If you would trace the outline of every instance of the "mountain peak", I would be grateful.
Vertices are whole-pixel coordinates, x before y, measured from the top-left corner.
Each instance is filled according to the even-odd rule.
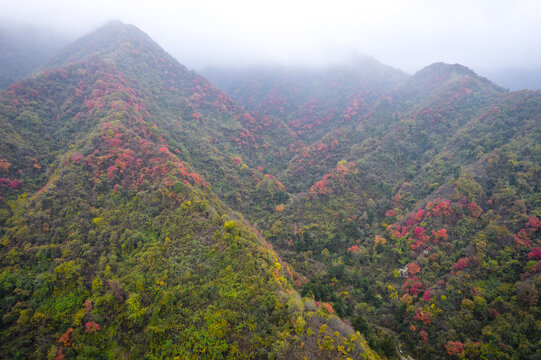
[[[463,65],[457,63],[453,64],[450,64],[442,62],[437,62],[423,68],[414,74],[411,80],[412,82],[424,85],[441,85],[458,80],[468,78],[479,83],[498,91],[504,90],[487,79],[478,75],[471,69]]]
[[[101,28],[110,27],[122,27],[127,25],[120,20],[118,19],[114,19],[112,20],[111,20]]]
[[[138,38],[142,39],[144,38],[150,40],[150,37],[136,26],[131,24],[127,24],[117,19],[110,21],[87,36],[91,37],[99,34],[107,34],[124,37]]]
[[[463,65],[457,63],[453,64],[450,64],[442,62],[437,62],[432,64],[425,67],[416,73],[415,76],[419,75],[430,74],[449,74],[453,73],[461,75],[476,77],[478,76],[474,71],[467,67]]]
[[[129,48],[147,48],[152,52],[165,54],[165,51],[157,44],[145,33],[137,27],[130,24],[126,24],[119,20],[112,20],[107,23],[93,32],[79,39],[67,47],[45,65],[48,67],[53,67],[81,60],[89,56],[96,55],[108,60],[117,60],[119,57],[119,52],[123,52]]]
[[[479,77],[474,71],[467,67],[457,63],[453,64],[450,64],[442,62],[437,62],[432,64],[425,67],[414,74],[415,77],[424,77],[442,76],[457,75],[464,76]]]

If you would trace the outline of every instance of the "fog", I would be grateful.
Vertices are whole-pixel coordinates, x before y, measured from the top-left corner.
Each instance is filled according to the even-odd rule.
[[[67,0],[42,1],[38,0],[0,0],[0,21],[4,23],[24,23],[48,27],[52,30],[73,38],[83,35],[113,19],[136,25],[148,34],[182,63],[192,69],[199,69],[209,66],[268,64],[319,65],[341,61],[352,54],[366,53],[386,64],[412,73],[433,62],[461,63],[480,73],[493,74],[505,69],[519,69],[525,71],[539,69],[541,62],[541,0],[444,0],[381,0],[361,1],[276,0],[270,1],[244,0],[211,1],[205,0],[178,1],[106,0],[83,1]]]

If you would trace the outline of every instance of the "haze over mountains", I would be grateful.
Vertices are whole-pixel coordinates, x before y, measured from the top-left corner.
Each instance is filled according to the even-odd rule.
[[[459,64],[434,63],[411,76],[367,56],[324,68],[246,67],[206,69],[204,77],[182,65],[137,27],[113,21],[52,55],[38,55],[40,71],[0,91],[0,263],[1,351],[3,358],[284,358],[359,359],[412,357],[422,359],[471,358],[540,358],[541,316],[539,302],[541,283],[541,92],[533,91],[510,92]]]
[[[246,49],[234,49],[231,44],[219,46],[209,44],[217,53],[207,50],[205,55],[204,45],[197,43],[197,37],[191,39],[172,37],[173,31],[186,31],[186,28],[165,30],[156,29],[155,33],[163,39],[181,61],[186,58],[190,61],[187,66],[205,74],[215,68],[231,69],[262,67],[293,67],[324,68],[333,65],[344,65],[360,57],[358,49],[345,50],[336,45],[328,44],[329,48],[324,51],[325,57],[314,53],[312,57],[296,52],[299,59],[286,57],[282,54],[276,58],[269,56],[265,58],[256,57],[252,58],[245,53]],[[27,75],[39,68],[51,56],[70,41],[75,40],[78,34],[82,34],[86,31],[72,25],[71,29],[60,21],[55,24],[28,25],[28,19],[18,21],[6,20],[0,30],[0,49],[2,53],[0,60],[0,87],[6,87],[10,83]],[[533,56],[524,55],[524,65],[516,61],[505,61],[501,55],[484,64],[474,57],[470,61],[475,65],[473,69],[503,87],[512,90],[530,89],[535,90],[541,89],[541,71]],[[391,59],[394,64],[412,74],[421,69],[424,64],[416,60],[411,65],[411,54],[403,63],[398,59]],[[428,58],[442,60],[436,56],[419,53],[416,59]],[[231,47],[224,54],[222,47]],[[479,49],[472,49],[473,53],[483,52]],[[83,29],[96,27],[88,24]],[[454,39],[455,43],[460,44],[460,39]],[[444,58],[454,59],[448,54]],[[472,65],[467,62],[462,62],[463,65]],[[284,51],[278,46],[277,52]],[[204,37],[201,41],[211,41]],[[389,47],[394,47],[393,43],[389,43]],[[384,58],[390,58],[388,53]],[[191,48],[184,43],[191,44]],[[228,43],[232,39],[226,39]],[[96,23],[103,23],[103,20]]]
[[[0,88],[4,88],[12,83],[29,75],[45,63],[47,59],[57,52],[63,47],[67,45],[68,41],[52,31],[43,28],[19,25],[7,24],[0,24]]]

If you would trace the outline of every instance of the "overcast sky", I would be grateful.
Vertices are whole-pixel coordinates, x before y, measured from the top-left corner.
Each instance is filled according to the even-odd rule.
[[[461,63],[479,72],[508,68],[539,68],[541,63],[541,0],[374,0],[368,1],[306,0],[213,0],[168,1],[164,0],[96,0],[88,1],[66,0],[0,0],[0,22],[22,22],[49,26],[62,33],[73,37],[82,35],[113,19],[136,25],[148,34],[182,63],[190,68],[199,69],[211,65],[224,65],[262,63],[318,64],[338,61],[355,53],[366,53],[387,64],[411,73],[433,62]]]

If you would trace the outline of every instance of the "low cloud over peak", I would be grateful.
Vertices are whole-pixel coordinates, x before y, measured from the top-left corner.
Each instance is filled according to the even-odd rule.
[[[425,0],[401,1],[339,1],[332,3],[320,1],[291,1],[256,2],[248,0],[180,2],[158,0],[151,3],[123,0],[113,2],[101,0],[81,1],[58,0],[46,2],[31,0],[8,1],[0,0],[3,9],[0,22],[30,22],[34,25],[47,26],[74,37],[80,36],[114,19],[138,26],[188,67],[198,69],[215,65],[245,65],[277,63],[293,65],[318,65],[336,62],[348,57],[353,53],[366,53],[389,65],[412,73],[433,62],[461,63],[480,73],[496,73],[501,69],[536,69],[541,62],[541,55],[532,44],[541,38],[541,3],[532,0],[504,1],[429,1]]]

